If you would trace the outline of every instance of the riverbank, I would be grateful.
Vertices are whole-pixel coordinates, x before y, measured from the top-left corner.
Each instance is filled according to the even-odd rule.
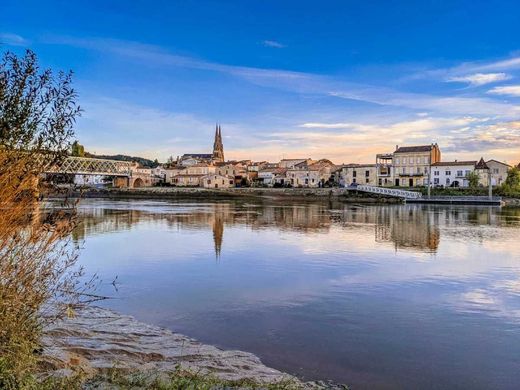
[[[240,384],[239,388],[257,388],[256,384],[262,388],[305,389],[343,389],[347,387],[320,382],[303,382],[290,375],[264,365],[257,356],[247,352],[237,351],[226,351],[156,326],[142,323],[132,317],[99,307],[88,307],[79,311],[75,317],[64,320],[47,328],[43,340],[43,355],[47,374],[58,376],[70,376],[80,373],[85,381],[85,388],[119,388],[109,385],[115,376],[126,378],[139,376],[142,386],[133,388],[147,388],[146,379],[167,378],[179,371],[193,373],[199,378],[209,378],[216,383],[222,382],[228,389],[233,383]]]
[[[44,193],[48,197],[98,198],[105,199],[159,199],[163,200],[174,199],[223,199],[252,198],[279,201],[291,200],[334,201],[349,203],[384,204],[402,204],[404,200],[376,194],[363,193],[342,188],[241,188],[219,189],[208,189],[197,187],[146,187],[144,188],[125,188],[89,189],[69,191]],[[520,207],[520,198],[502,197],[502,206]]]
[[[400,199],[365,193],[360,193],[340,188],[241,188],[219,189],[208,189],[196,187],[148,187],[144,188],[131,188],[89,189],[82,191],[77,190],[72,192],[46,194],[50,196],[66,196],[90,198],[125,199],[221,199],[254,198],[277,200],[332,200],[345,202],[366,203],[388,203],[392,204],[403,203]]]

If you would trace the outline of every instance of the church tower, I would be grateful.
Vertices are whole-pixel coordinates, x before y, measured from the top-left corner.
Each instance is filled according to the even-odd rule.
[[[212,158],[213,162],[224,162],[224,152],[222,138],[221,130],[220,125],[216,125],[215,138],[213,148],[213,153]]]

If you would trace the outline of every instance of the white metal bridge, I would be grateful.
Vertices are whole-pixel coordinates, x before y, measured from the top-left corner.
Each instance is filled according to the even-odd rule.
[[[348,189],[371,193],[407,199],[417,199],[422,198],[422,193],[414,191],[403,190],[399,189],[389,188],[375,186],[365,185],[358,185],[354,187],[348,187]]]
[[[50,165],[45,169],[46,173],[57,173],[83,175],[95,175],[118,176],[125,176],[130,177],[132,173],[132,163],[125,161],[78,157],[67,157],[61,162],[54,165]]]

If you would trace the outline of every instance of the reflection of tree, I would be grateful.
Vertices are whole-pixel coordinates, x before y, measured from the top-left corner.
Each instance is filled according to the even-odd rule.
[[[99,207],[94,201],[94,207],[80,207],[79,214],[81,222],[74,234],[75,240],[83,240],[86,236],[109,232],[131,229],[134,224],[150,221],[164,223],[171,228],[191,230],[212,229],[215,252],[218,259],[222,250],[225,226],[241,225],[257,230],[274,228],[283,231],[296,231],[306,234],[327,232],[332,225],[340,226],[361,227],[374,226],[376,242],[390,242],[398,249],[408,249],[432,252],[437,251],[440,241],[441,233],[455,236],[460,229],[450,229],[451,226],[482,224],[504,225],[511,224],[514,219],[519,224],[520,210],[477,208],[461,208],[437,207],[426,205],[416,205],[369,207],[357,207],[343,204],[311,203],[288,204],[274,203],[245,203],[232,201],[216,203],[185,203],[173,204],[170,211],[166,212],[152,207],[149,211],[132,209],[132,203],[126,204],[124,209],[112,204],[106,208]]]

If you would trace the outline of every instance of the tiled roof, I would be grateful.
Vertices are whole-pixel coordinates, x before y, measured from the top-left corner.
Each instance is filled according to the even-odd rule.
[[[184,158],[199,158],[206,159],[210,159],[214,156],[211,154],[185,154],[181,157]]]
[[[509,164],[502,162],[499,161],[494,159],[491,159],[489,160],[485,163],[494,162],[510,167],[512,167]]]
[[[434,147],[433,145],[422,145],[420,146],[412,146],[398,147],[396,151],[393,153],[404,153],[423,152],[427,152],[431,151]]]
[[[483,169],[488,170],[489,168],[483,158],[481,158],[479,162],[476,164],[475,168],[478,169]]]
[[[438,162],[431,165],[434,166],[462,166],[473,165],[473,166],[477,164],[477,161],[453,161],[451,162]]]

